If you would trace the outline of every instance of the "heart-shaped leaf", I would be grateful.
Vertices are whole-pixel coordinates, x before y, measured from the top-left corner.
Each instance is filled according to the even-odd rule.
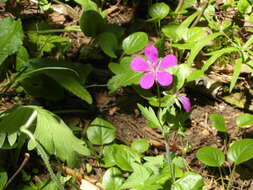
[[[209,166],[215,167],[219,167],[223,164],[225,160],[225,156],[223,152],[217,148],[213,147],[210,147],[206,146],[208,147],[203,147],[198,150],[196,155],[199,160],[205,164]]]
[[[145,47],[147,45],[148,41],[148,35],[144,32],[136,32],[130,35],[126,38],[124,39],[122,43],[122,47],[125,53],[130,55],[131,54],[135,53],[139,51]]]
[[[228,159],[235,163],[233,164],[239,165],[239,164],[248,160],[252,158],[253,158],[253,139],[243,139],[241,140],[236,142],[232,144],[232,145],[229,149],[227,155]]]

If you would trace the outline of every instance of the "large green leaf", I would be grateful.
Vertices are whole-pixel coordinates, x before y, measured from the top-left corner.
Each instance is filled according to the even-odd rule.
[[[156,3],[152,4],[148,11],[149,15],[152,18],[147,20],[149,21],[159,21],[166,17],[168,14],[170,10],[170,8],[166,3],[160,2],[162,3]]]
[[[122,188],[120,188],[124,181],[124,178],[122,176],[122,172],[117,168],[111,167],[113,168],[109,168],[105,173],[102,180],[102,184],[105,190],[119,190]]]
[[[223,116],[219,114],[213,113],[215,114],[211,114],[209,117],[212,122],[212,127],[213,127],[219,131],[220,132],[227,132],[227,129],[225,125],[225,120]]]
[[[235,163],[233,164],[239,165],[241,163],[253,158],[253,148],[252,150],[253,144],[253,139],[242,139],[232,144],[232,145],[229,149],[227,155],[228,159]]]
[[[144,32],[136,32],[134,33],[133,33],[124,39],[122,43],[122,47],[125,53],[129,55],[137,52],[141,50],[147,45],[148,41],[148,35]]]
[[[131,144],[131,148],[137,152],[142,153],[148,150],[149,148],[149,141],[145,139],[138,139],[134,140]]]
[[[84,146],[84,142],[73,135],[72,131],[71,131],[61,119],[52,113],[46,110],[39,107],[33,106],[29,107],[37,111],[37,121],[35,130],[34,135],[36,139],[46,150],[50,155],[55,155],[63,161],[66,161],[68,165],[73,166],[77,163],[79,159],[78,157],[78,153],[84,155],[89,155],[89,150]],[[29,147],[35,147],[32,143],[33,141],[29,141]]]
[[[96,119],[92,121],[87,130],[87,136],[89,140],[92,144],[98,145],[102,145],[110,143],[116,138],[116,130],[114,126],[110,123],[102,119],[97,117]]]
[[[199,174],[197,174],[190,172],[186,172],[188,173],[185,173],[184,177],[183,177],[179,179],[172,185],[171,190],[200,190],[202,189],[204,184],[203,179]]]
[[[118,48],[118,43],[117,38],[114,33],[110,32],[102,32],[104,33],[100,33],[97,38],[98,38],[98,41],[99,45],[103,51],[104,53],[113,58],[116,58],[117,57],[115,53]]]
[[[0,190],[3,190],[6,183],[7,183],[8,177],[7,172],[5,171],[0,171]]]
[[[206,146],[208,147],[203,147],[198,150],[196,156],[200,161],[209,166],[215,167],[219,167],[223,164],[225,160],[225,156],[223,152],[217,148],[213,147],[210,147]]]
[[[0,66],[4,60],[10,55],[16,52],[21,47],[23,38],[24,36],[22,28],[21,21],[19,20],[15,21],[14,19],[8,17],[0,19],[0,43]]]
[[[138,72],[134,72],[130,67],[131,58],[129,57],[125,57],[121,60],[120,64],[116,63],[110,63],[109,65],[109,69],[116,75],[109,80],[107,84],[111,94],[111,92],[113,92],[119,88],[134,84],[138,84],[139,79],[142,74],[143,73]]]
[[[248,126],[253,124],[253,116],[252,114],[244,113],[245,114],[241,114],[237,117],[236,118],[236,123],[238,127],[243,127]]]
[[[80,19],[80,25],[81,29],[84,33],[86,36],[95,37],[102,32],[103,32],[104,27],[105,23],[105,21],[100,14],[96,11],[92,10],[87,10],[89,11],[84,11]]]

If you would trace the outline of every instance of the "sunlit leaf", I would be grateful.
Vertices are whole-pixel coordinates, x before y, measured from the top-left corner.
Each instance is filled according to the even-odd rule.
[[[234,70],[230,84],[229,91],[230,93],[234,87],[239,76],[241,71],[242,61],[242,59],[240,58],[235,61]]]
[[[236,123],[238,127],[243,127],[248,126],[253,124],[253,116],[252,114],[244,113],[245,114],[241,114],[237,117],[236,118]]]
[[[225,125],[225,120],[223,116],[219,114],[213,113],[215,114],[211,114],[209,117],[212,122],[212,127],[213,127],[219,131],[220,132],[227,132],[227,129]]]
[[[149,16],[153,18],[149,19],[147,20],[149,21],[159,21],[166,17],[168,14],[170,10],[170,8],[166,3],[160,2],[162,3],[156,3],[152,4],[148,11]]]
[[[129,55],[137,52],[141,50],[147,45],[148,41],[148,35],[144,32],[136,32],[134,33],[133,33],[124,39],[122,43],[122,47],[125,53]]]
[[[122,188],[120,188],[124,181],[125,180],[122,176],[122,172],[117,168],[111,167],[113,168],[110,168],[105,172],[102,180],[102,184],[105,190],[119,190]]]

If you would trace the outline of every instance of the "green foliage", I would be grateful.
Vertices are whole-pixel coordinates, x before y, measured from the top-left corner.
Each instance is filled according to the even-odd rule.
[[[108,32],[103,32],[105,33],[100,33],[98,36],[98,41],[99,45],[104,52],[109,56],[113,58],[117,58],[116,54],[115,53],[117,52],[115,52],[118,48],[118,42],[117,38],[114,33]]]
[[[166,17],[169,14],[170,8],[166,3],[160,2],[162,3],[158,3],[152,4],[148,11],[148,13],[151,18],[152,19],[148,19],[148,21],[152,21],[154,22],[159,21]]]
[[[209,166],[215,167],[219,167],[223,164],[225,160],[225,156],[223,152],[217,148],[213,147],[203,147],[197,151],[196,157],[202,162]]]
[[[148,41],[148,35],[144,32],[137,32],[133,33],[124,39],[122,43],[122,48],[125,54],[131,55],[132,54],[137,52],[141,50],[147,45]]]
[[[122,177],[121,176],[122,172],[117,168],[111,167],[113,168],[109,168],[105,173],[102,180],[102,184],[105,190],[119,190],[121,189],[121,185],[122,185],[125,179]]]
[[[138,139],[134,141],[133,141],[131,145],[131,148],[137,152],[142,153],[148,150],[149,148],[149,142],[145,139]]]
[[[228,159],[234,163],[235,165],[239,165],[239,164],[248,160],[252,158],[253,158],[253,152],[252,148],[253,144],[253,139],[242,139],[232,144],[232,145],[229,149],[227,155]]]
[[[176,181],[172,186],[171,190],[180,190],[184,189],[191,190],[201,190],[203,186],[204,182],[203,183],[203,178],[198,174],[193,173],[189,172],[190,173],[185,173],[184,177],[181,178]]]
[[[116,130],[114,126],[110,123],[100,118],[97,118],[91,122],[87,130],[87,136],[89,140],[92,144],[98,145],[102,145],[110,143],[115,139],[116,135]]]
[[[209,117],[212,122],[212,127],[216,129],[217,129],[217,131],[221,132],[225,132],[226,134],[227,130],[224,118],[222,115],[218,114],[214,114],[216,113],[212,114],[209,116]]]
[[[0,190],[3,190],[6,183],[7,183],[8,177],[7,172],[5,171],[0,171]]]
[[[137,84],[142,73],[138,73],[133,71],[130,67],[131,59],[130,57],[123,57],[125,58],[121,59],[120,64],[116,63],[111,63],[109,64],[109,68],[115,75],[108,81],[107,85],[110,92],[111,93],[118,89],[118,88],[123,87],[130,85]]]
[[[244,113],[245,114],[241,114],[237,117],[236,118],[236,122],[237,126],[241,128],[246,127],[253,124],[253,116],[252,114]]]
[[[24,36],[22,26],[21,20],[19,20],[15,21],[14,19],[8,17],[4,18],[1,18],[0,21],[0,32],[1,30],[0,37],[1,40],[0,45],[0,66],[6,58],[10,55],[18,51],[18,50],[21,46],[23,42],[22,41]]]
[[[240,59],[237,59],[234,67],[234,71],[232,77],[229,89],[229,92],[231,92],[234,87],[239,76],[241,71],[242,61],[241,57]]]

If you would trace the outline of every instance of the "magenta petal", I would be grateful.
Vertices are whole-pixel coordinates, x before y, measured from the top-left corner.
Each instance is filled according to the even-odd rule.
[[[152,63],[156,63],[158,60],[158,51],[156,47],[152,45],[150,46],[146,46],[144,51],[145,55],[150,62]]]
[[[154,77],[153,73],[149,72],[150,73],[145,73],[144,75],[140,80],[140,86],[144,89],[148,89],[152,87],[154,83]]]
[[[182,104],[185,111],[188,112],[191,110],[191,106],[190,99],[188,97],[184,96],[180,97],[179,99]]]
[[[149,66],[147,62],[143,59],[139,57],[134,57],[136,58],[132,59],[131,63],[130,67],[131,65],[132,70],[134,70],[136,72],[145,72],[149,71]]]
[[[172,75],[170,73],[163,71],[161,71],[157,73],[157,77],[156,79],[160,85],[164,86],[168,86],[172,83],[173,79]]]
[[[167,55],[160,61],[159,68],[162,69],[170,67],[177,65],[177,60],[176,56],[172,54],[169,54]]]

